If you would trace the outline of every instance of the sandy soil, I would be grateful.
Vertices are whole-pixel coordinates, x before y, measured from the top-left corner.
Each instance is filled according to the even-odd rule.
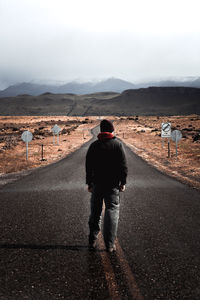
[[[62,117],[0,117],[0,175],[30,169],[48,164],[62,158],[73,151],[78,148],[84,143],[91,139],[90,129],[96,126],[99,122],[96,117],[88,119],[89,118],[75,117]],[[26,144],[21,139],[21,135],[26,129],[33,133],[33,139],[28,146],[28,160],[26,160]],[[54,139],[51,129],[56,123],[61,129],[58,142],[57,135]],[[42,158],[42,144],[43,146],[43,161]]]
[[[189,116],[157,117],[138,116],[140,117],[105,117],[108,119],[114,119],[115,133],[122,140],[137,154],[160,170],[171,175],[196,188],[200,188],[200,116],[194,115]],[[45,117],[41,116],[33,117],[2,117],[0,119],[0,176],[45,165],[56,161],[64,157],[78,148],[84,143],[91,139],[90,129],[98,125],[100,121],[98,117],[75,117],[51,116]],[[168,139],[163,139],[163,143],[160,135],[162,122],[171,122],[172,128],[181,130],[183,136],[178,145],[178,157],[176,157],[175,143],[171,140],[170,145],[170,157],[168,157]],[[33,139],[29,144],[29,153],[28,160],[26,160],[26,149],[25,144],[21,139],[21,135],[26,129],[33,133]],[[57,145],[57,137],[54,141],[51,129],[56,123],[61,129],[59,137],[59,145]],[[42,144],[44,152],[42,161]]]
[[[194,115],[188,116],[158,117],[149,117],[145,116],[137,117],[121,118],[114,123],[117,136],[125,142],[136,153],[151,164],[158,168],[160,170],[171,175],[188,184],[196,188],[200,189],[200,116]],[[168,138],[161,139],[161,122],[171,122],[172,130],[177,129],[181,131],[183,137],[178,144],[178,155],[176,158],[176,149],[175,142],[170,141],[170,157],[168,157]]]

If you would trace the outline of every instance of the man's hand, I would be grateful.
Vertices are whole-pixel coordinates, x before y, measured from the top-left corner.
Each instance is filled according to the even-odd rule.
[[[92,187],[88,185],[88,192],[92,193]]]
[[[126,191],[125,190],[125,185],[120,185],[119,187],[119,191],[122,192]]]

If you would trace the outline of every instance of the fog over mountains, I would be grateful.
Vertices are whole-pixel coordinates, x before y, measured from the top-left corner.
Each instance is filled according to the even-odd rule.
[[[116,78],[110,78],[96,83],[90,82],[82,83],[74,81],[64,84],[60,85],[56,84],[49,84],[31,83],[25,82],[10,86],[4,90],[0,91],[0,98],[5,97],[10,97],[27,94],[28,95],[37,96],[47,92],[57,94],[64,94],[69,93],[82,95],[100,92],[115,92],[120,93],[128,89],[132,89],[145,88],[153,86],[162,87],[189,87],[200,88],[200,77],[191,77],[180,80],[168,80],[144,82],[139,84],[135,84],[127,81]]]
[[[65,84],[59,85],[54,85],[30,83],[22,83],[11,86],[0,92],[0,97],[8,97],[26,94],[34,96],[40,95],[47,92],[57,94],[64,94],[68,93],[77,94],[88,94],[98,92],[110,91],[117,92],[122,92],[123,90],[135,88],[135,85],[127,81],[115,78],[111,78],[106,80],[95,83],[91,82],[82,83],[74,81]]]
[[[0,92],[0,115],[75,115],[83,116],[96,115],[175,115],[200,114],[200,78],[190,78],[187,80],[182,80],[178,81],[172,80],[145,83],[141,84],[134,84],[130,82],[115,78],[111,78],[106,80],[95,83],[89,82],[85,83],[75,82],[71,82],[60,85],[28,83],[23,83],[11,86]]]

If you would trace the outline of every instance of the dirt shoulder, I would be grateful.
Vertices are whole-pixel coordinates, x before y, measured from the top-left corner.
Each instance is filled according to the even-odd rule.
[[[158,117],[149,117],[145,116],[122,118],[114,122],[116,133],[116,135],[134,151],[138,155],[161,171],[168,174],[193,187],[200,189],[200,116],[196,115],[189,116]],[[178,144],[178,155],[176,158],[176,149],[174,141],[170,141],[170,157],[168,157],[168,140],[166,137],[162,142],[161,133],[161,122],[171,122],[172,129],[179,129],[182,133],[183,137]]]
[[[100,123],[99,117],[73,117],[51,116],[14,117],[2,116],[0,119],[0,185],[4,184],[13,180],[35,168],[43,166],[58,161],[80,147],[93,137],[89,131]],[[114,124],[116,136],[123,140],[135,153],[160,170],[186,183],[195,188],[200,189],[200,116],[196,115],[180,116],[162,117],[158,116],[118,117],[108,116],[107,119],[114,120]],[[178,156],[176,157],[175,143],[170,141],[170,157],[168,157],[168,140],[161,138],[161,122],[170,122],[172,125],[172,129],[177,129],[181,131],[183,136],[178,145]],[[22,133],[27,130],[31,131],[33,135],[33,140],[29,143],[28,156],[28,160],[26,160],[26,147],[21,138]],[[54,140],[51,129],[56,123],[61,129],[59,136],[59,144],[57,144],[57,136]],[[42,144],[43,146],[43,161],[42,158]]]
[[[0,117],[0,176],[1,184],[4,184],[15,179],[24,174],[26,174],[31,170],[57,161],[71,153],[80,147],[85,143],[92,138],[90,130],[96,126],[99,122],[96,117],[90,119],[82,117],[56,117]],[[27,130],[33,134],[33,140],[28,145],[28,161],[26,158],[26,145],[21,138],[22,133]],[[51,129],[56,123],[61,129],[59,136],[57,140],[57,136],[53,136]],[[43,156],[42,153],[42,146],[43,148]]]

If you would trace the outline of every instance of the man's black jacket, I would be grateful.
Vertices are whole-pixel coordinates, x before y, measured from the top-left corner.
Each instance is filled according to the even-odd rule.
[[[126,184],[127,170],[127,166],[125,154],[123,147],[121,143],[117,138],[113,137],[112,139],[98,140],[92,143],[89,148],[86,157],[86,184],[92,187],[92,184],[99,185],[103,187],[117,187],[121,184],[122,185]]]

